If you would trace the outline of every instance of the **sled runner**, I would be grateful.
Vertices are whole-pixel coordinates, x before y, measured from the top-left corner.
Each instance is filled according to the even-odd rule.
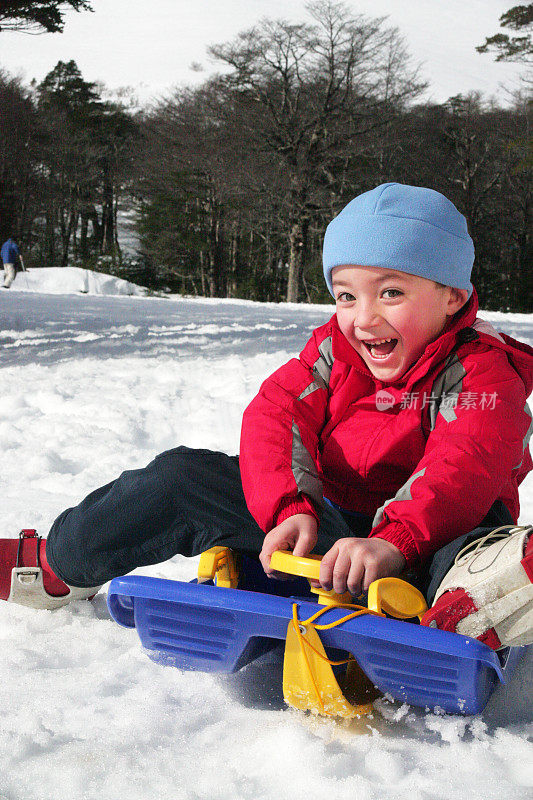
[[[152,660],[182,669],[233,673],[285,640],[283,686],[285,702],[299,709],[330,716],[351,717],[370,713],[373,701],[381,692],[416,706],[442,709],[449,713],[474,714],[482,711],[497,684],[506,683],[524,648],[507,648],[496,652],[476,639],[416,624],[427,607],[421,592],[398,578],[385,578],[374,582],[368,591],[368,606],[353,605],[350,597],[311,588],[306,579],[318,578],[320,559],[294,557],[291,553],[277,552],[272,557],[271,566],[278,571],[301,576],[291,581],[268,580],[259,563],[243,555],[237,557],[226,547],[215,547],[201,555],[198,579],[190,583],[139,576],[115,578],[110,585],[107,604],[112,617],[122,626],[136,628],[143,645]]]

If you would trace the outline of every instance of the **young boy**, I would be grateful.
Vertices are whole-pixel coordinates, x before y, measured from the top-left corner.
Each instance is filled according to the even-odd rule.
[[[340,593],[347,588],[357,597],[376,578],[416,571],[432,606],[423,623],[476,636],[494,648],[533,640],[533,528],[515,527],[519,511],[518,486],[533,465],[527,445],[532,417],[525,401],[532,387],[533,349],[499,333],[477,317],[477,297],[469,280],[475,252],[463,217],[448,199],[432,190],[388,182],[356,198],[329,224],[324,241],[324,275],[337,309],[330,321],[316,330],[302,352],[267,379],[243,416],[240,458],[180,447],[162,454],[144,469],[126,472],[57,517],[46,543],[23,533],[20,541],[0,540],[0,597],[47,608],[96,592],[99,585],[138,566],[164,561],[177,553],[190,557],[218,543],[257,556],[270,576],[270,556],[277,549],[292,549],[296,555],[323,553],[319,583]]]

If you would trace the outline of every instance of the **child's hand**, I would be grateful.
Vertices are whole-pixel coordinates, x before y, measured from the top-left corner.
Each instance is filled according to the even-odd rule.
[[[318,525],[316,518],[308,514],[296,514],[286,519],[268,533],[265,537],[262,550],[259,557],[266,574],[270,577],[285,579],[286,575],[270,569],[270,559],[275,550],[291,550],[295,556],[307,556],[316,544]]]
[[[406,559],[397,547],[384,539],[376,538],[340,538],[322,559],[320,571],[320,583],[325,590],[333,589],[336,593],[341,594],[347,590],[356,598],[369,588],[370,584],[378,578],[399,575],[405,567]]]

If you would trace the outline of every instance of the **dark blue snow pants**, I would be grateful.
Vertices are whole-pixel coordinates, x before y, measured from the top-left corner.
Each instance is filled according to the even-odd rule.
[[[237,457],[211,451],[179,447],[160,454],[146,468],[126,471],[114,481],[92,492],[78,506],[64,510],[53,524],[48,537],[46,555],[53,570],[68,584],[79,587],[96,586],[129,572],[137,567],[162,562],[177,554],[194,556],[215,545],[223,545],[255,557],[261,552],[264,534],[247,509],[242,488]],[[477,538],[496,526],[513,523],[509,510],[498,500],[476,530],[459,538],[439,551],[415,578],[430,603],[441,580],[466,542]],[[326,504],[321,516],[315,553],[325,554],[342,537],[367,536],[371,528],[371,519],[363,515],[348,515]]]

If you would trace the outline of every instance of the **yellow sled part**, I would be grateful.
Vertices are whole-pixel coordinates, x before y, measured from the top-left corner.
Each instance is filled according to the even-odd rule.
[[[275,551],[271,557],[270,566],[277,571],[318,581],[322,556],[311,554],[305,557],[295,556],[289,551]],[[350,604],[352,600],[352,595],[348,592],[339,595],[332,590],[326,590],[321,587],[311,586],[311,592],[317,595],[317,601],[319,604],[329,606]]]
[[[428,607],[424,597],[419,590],[410,584],[398,578],[388,577],[373,581],[368,590],[368,608],[376,612],[383,612],[398,619],[422,618]]]
[[[319,715],[348,718],[369,714],[372,709],[371,698],[368,693],[369,687],[368,679],[362,680],[354,665],[352,675],[358,677],[359,687],[365,694],[365,702],[353,704],[345,697],[333,672],[331,665],[354,664],[353,657],[347,660],[334,662],[328,659],[313,620],[327,608],[321,610],[304,622],[300,621],[297,614],[297,604],[293,604],[293,618],[288,625],[284,659],[283,682],[283,690],[285,702],[292,707]]]
[[[214,546],[201,554],[198,570],[198,583],[203,583],[213,579],[218,587],[233,588],[237,588],[238,580],[239,579],[238,570],[234,554],[228,547],[222,546]]]
[[[357,615],[367,613],[383,616],[388,614],[399,619],[421,618],[427,609],[424,597],[415,587],[398,578],[384,578],[372,582],[368,592],[368,608],[352,605],[349,591],[342,595],[316,587],[311,587],[323,608],[306,621],[298,620],[297,605],[293,605],[293,618],[288,626],[284,662],[283,684],[284,698],[289,706],[323,715],[350,718],[370,713],[372,709],[372,701],[380,695],[352,655],[347,660],[335,662],[328,659],[317,631],[337,625]],[[318,582],[321,557],[313,554],[299,558],[287,551],[276,551],[271,558],[271,567],[281,572],[298,575]],[[352,612],[342,619],[325,625],[313,624],[315,619],[332,606],[343,607]],[[331,666],[347,664],[341,688]]]

